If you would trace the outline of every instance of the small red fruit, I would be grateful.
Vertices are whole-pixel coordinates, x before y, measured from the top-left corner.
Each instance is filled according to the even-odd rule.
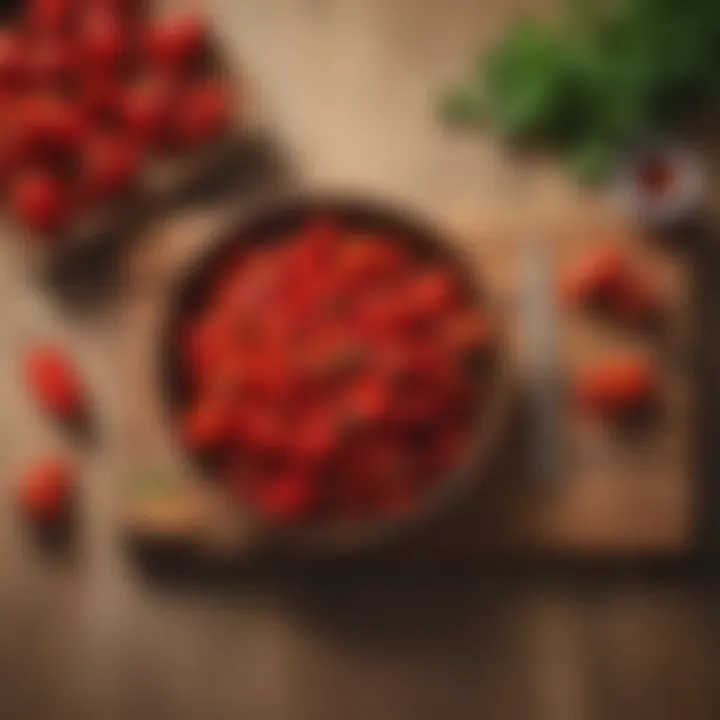
[[[289,473],[276,478],[271,478],[262,483],[253,493],[255,501],[263,513],[273,521],[284,523],[293,523],[308,517],[315,508],[318,497],[317,489],[310,477],[301,473]]]
[[[152,80],[144,81],[130,88],[126,93],[122,103],[122,115],[128,130],[138,140],[152,144],[158,143],[166,134],[167,126],[170,118],[171,102],[171,94],[169,86],[159,80]]]
[[[226,128],[229,122],[231,114],[230,98],[227,90],[220,82],[208,82],[187,90],[178,102],[176,122],[176,139],[181,145],[190,146],[216,139]]]
[[[567,267],[562,274],[560,282],[560,293],[563,300],[570,304],[574,303],[584,305],[609,302],[620,285],[624,282],[627,271],[627,261],[623,253],[616,246],[603,246],[588,251],[575,262]]]
[[[183,435],[186,445],[193,451],[199,453],[213,452],[221,447],[229,438],[231,433],[230,416],[219,403],[202,402],[185,416],[183,427]]]
[[[37,463],[27,470],[21,480],[19,491],[19,500],[20,506],[27,520],[32,523],[44,527],[53,526],[70,518],[75,497],[76,482],[74,469],[64,458],[50,458]]]
[[[55,89],[66,85],[70,83],[78,67],[78,58],[74,48],[69,42],[50,39],[32,48],[27,61],[28,68],[27,72],[31,79],[40,86]]]
[[[591,413],[612,418],[636,411],[646,406],[656,398],[659,384],[656,369],[649,359],[641,355],[627,354],[605,359],[584,369],[578,378],[576,384],[576,396],[582,407]]]
[[[25,365],[26,379],[30,390],[37,402],[50,412],[63,419],[77,418],[83,411],[86,405],[84,391],[76,369],[65,353],[61,349],[51,346],[42,346],[32,350],[26,358]]]
[[[86,12],[80,29],[80,43],[86,62],[104,67],[115,67],[122,59],[125,53],[127,44],[124,27],[117,14],[100,7]]]
[[[87,120],[78,107],[73,103],[48,95],[43,95],[30,98],[20,108],[20,128],[24,135],[25,141],[29,148],[36,151],[57,151],[76,152],[87,136],[88,130]]]
[[[75,0],[30,0],[27,16],[27,23],[31,30],[42,32],[58,32],[66,29],[72,20],[76,4]]]
[[[89,141],[85,149],[83,164],[83,185],[90,198],[103,198],[123,191],[130,187],[138,175],[140,168],[140,154],[137,144],[125,138],[108,134],[98,134]]]
[[[34,171],[27,174],[16,182],[12,190],[12,204],[17,215],[26,225],[37,231],[50,233],[60,230],[68,219],[69,214],[66,198],[61,183],[51,175],[41,171]]]
[[[26,57],[22,43],[19,37],[10,31],[0,32],[0,84],[6,87],[10,85],[14,87],[24,80],[27,68]]]
[[[192,14],[178,14],[160,21],[149,30],[148,41],[148,49],[151,57],[157,64],[178,68],[199,55],[203,49],[206,41],[207,33],[206,27],[202,19]]]

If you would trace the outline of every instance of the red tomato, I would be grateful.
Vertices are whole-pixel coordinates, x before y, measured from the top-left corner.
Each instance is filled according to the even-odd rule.
[[[656,369],[649,359],[641,355],[628,354],[607,358],[585,368],[577,378],[575,392],[578,400],[583,408],[592,413],[612,417],[616,417],[642,408],[655,399],[659,385]]]
[[[171,104],[171,88],[166,82],[158,78],[149,78],[128,89],[122,101],[122,115],[125,123],[131,134],[139,140],[155,145],[167,137],[167,129],[170,118]]]
[[[86,111],[100,121],[107,121],[115,125],[120,121],[122,113],[122,89],[113,74],[102,70],[85,70],[80,82],[80,99]]]
[[[36,463],[27,470],[21,480],[19,491],[19,502],[26,519],[30,522],[44,527],[51,526],[68,519],[71,513],[75,497],[76,482],[74,469],[69,462],[62,458],[50,458]]]
[[[318,499],[317,487],[310,476],[297,472],[289,472],[277,477],[272,478],[258,486],[255,492],[255,501],[265,516],[276,522],[287,523],[293,523],[306,519],[314,513]]]
[[[73,80],[78,69],[79,60],[75,46],[70,41],[59,39],[50,39],[31,47],[26,62],[28,75],[38,85],[53,91],[63,87],[67,87]]]
[[[178,100],[174,118],[175,125],[174,136],[181,146],[190,146],[216,139],[224,132],[229,123],[231,115],[231,107],[230,98],[227,88],[222,84],[216,81],[205,81],[203,84],[192,86],[184,91]]]
[[[105,8],[98,6],[85,11],[82,16],[80,30],[80,45],[85,63],[98,67],[115,67],[121,62],[127,51],[127,42],[126,30],[120,17],[115,13]]]
[[[83,159],[83,185],[91,197],[107,197],[121,192],[129,188],[137,178],[140,170],[140,154],[137,143],[117,135],[105,134],[97,134],[89,140]]]
[[[179,68],[199,55],[205,46],[207,35],[207,30],[205,24],[201,18],[193,14],[183,13],[162,19],[148,30],[148,50],[151,58],[155,63],[173,68]]]
[[[409,282],[405,295],[405,301],[413,316],[426,317],[435,315],[450,308],[459,295],[454,282],[447,272],[440,270],[427,270]]]
[[[69,218],[69,210],[66,197],[61,184],[52,175],[39,171],[32,171],[24,175],[16,181],[12,189],[12,203],[16,214],[22,221],[34,230],[50,233],[61,230]]]
[[[86,396],[78,374],[73,364],[62,349],[52,346],[41,346],[32,350],[25,359],[25,375],[30,391],[37,402],[50,412],[64,419],[73,419],[80,415],[86,407]]]
[[[231,415],[227,408],[220,403],[202,402],[198,405],[191,409],[184,418],[183,429],[183,436],[186,446],[195,452],[200,453],[212,452],[219,449],[230,440],[232,432]]]
[[[0,32],[0,84],[4,87],[16,87],[25,80],[27,73],[27,61],[26,50],[20,37],[11,31]]]
[[[63,30],[67,30],[73,19],[77,8],[76,0],[30,0],[26,15],[29,28],[34,31],[56,33]]]
[[[367,377],[362,380],[351,390],[348,409],[354,419],[358,419],[367,423],[376,423],[382,420],[387,416],[390,406],[390,401],[388,389],[380,379],[375,377]]]
[[[37,150],[49,150],[76,151],[86,139],[89,129],[87,120],[75,104],[49,95],[40,95],[28,99],[20,109],[21,117],[20,121],[28,146]]]
[[[335,424],[329,416],[317,415],[315,418],[304,419],[299,423],[294,436],[294,449],[299,459],[313,464],[326,462],[330,457],[336,446],[338,438],[338,434]]]
[[[493,343],[493,330],[487,317],[479,312],[465,310],[447,318],[445,338],[451,350],[463,354],[485,352]]]
[[[587,251],[565,269],[560,277],[560,287],[561,297],[568,303],[589,304],[604,303],[610,300],[618,288],[625,281],[627,270],[627,259],[620,249],[611,245],[606,245]]]

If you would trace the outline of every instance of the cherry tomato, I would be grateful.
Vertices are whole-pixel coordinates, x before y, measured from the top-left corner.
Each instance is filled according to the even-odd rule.
[[[627,259],[618,247],[606,245],[588,251],[562,272],[560,283],[560,290],[561,296],[566,303],[572,303],[584,305],[608,302],[616,291],[625,280],[627,271]]]
[[[25,359],[25,375],[29,389],[36,401],[48,411],[64,419],[73,419],[82,413],[86,406],[86,396],[78,374],[72,362],[63,350],[54,346],[40,346],[32,350]]]
[[[171,88],[167,83],[158,78],[148,78],[128,89],[125,93],[122,103],[122,116],[129,132],[136,138],[151,145],[158,145],[167,135],[168,124],[171,116]]]
[[[293,523],[305,519],[313,513],[318,497],[317,487],[309,476],[295,471],[268,480],[257,488],[254,499],[267,518],[282,523]]]
[[[4,31],[0,33],[0,85],[5,88],[10,87],[15,88],[24,81],[27,75],[27,60],[26,49],[20,37],[11,31]]]
[[[69,211],[66,197],[61,183],[50,174],[39,170],[28,172],[16,181],[12,189],[12,203],[16,214],[24,223],[34,230],[50,233],[61,230],[69,218]]]
[[[217,450],[230,439],[232,431],[231,417],[229,411],[222,404],[215,402],[201,402],[185,416],[183,426],[183,437],[187,446],[195,452],[200,453],[212,452]]]
[[[126,31],[120,18],[117,14],[101,7],[88,9],[82,16],[80,31],[80,46],[84,58],[84,62],[94,66],[105,67],[116,67],[121,61],[127,52],[127,42]]]
[[[576,381],[576,396],[582,407],[588,412],[612,418],[641,409],[655,399],[658,391],[659,385],[656,369],[649,359],[641,355],[629,354],[610,357],[583,369]]]
[[[62,88],[66,88],[72,83],[78,68],[79,59],[75,48],[70,41],[58,39],[50,39],[36,45],[31,48],[27,58],[27,71],[30,78],[39,86],[53,91]]]
[[[201,18],[193,14],[183,13],[162,19],[148,30],[148,49],[150,56],[155,63],[173,68],[180,68],[200,54],[206,44],[207,30],[205,24]]]
[[[137,143],[124,137],[113,134],[97,134],[91,138],[84,151],[83,174],[83,184],[90,197],[97,198],[107,197],[124,191],[130,187],[137,178],[140,170],[140,153]]]
[[[36,462],[22,476],[19,491],[19,503],[26,520],[32,524],[44,527],[52,526],[69,519],[74,504],[76,483],[75,471],[71,464],[63,458],[50,458]]]
[[[231,113],[230,98],[226,87],[221,83],[214,81],[207,81],[202,84],[188,88],[179,99],[175,119],[175,139],[182,146],[191,146],[218,138],[226,129],[230,120]]]
[[[67,30],[72,21],[76,11],[76,0],[30,0],[26,15],[28,28],[41,33],[56,33]]]

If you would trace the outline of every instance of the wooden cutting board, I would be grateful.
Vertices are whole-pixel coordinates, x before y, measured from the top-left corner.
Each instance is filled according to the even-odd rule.
[[[449,514],[428,527],[412,533],[397,547],[419,558],[505,554],[525,556],[594,556],[681,557],[694,549],[695,490],[692,446],[694,414],[690,360],[693,344],[692,271],[683,258],[661,246],[657,239],[643,236],[616,217],[604,200],[580,195],[559,199],[549,190],[548,201],[538,203],[549,211],[533,225],[512,204],[440,209],[431,217],[473,257],[477,270],[488,282],[508,332],[507,360],[513,368],[517,391],[516,411],[509,420],[491,472],[478,483],[476,491]],[[528,436],[524,420],[524,371],[518,307],[522,247],[529,227],[537,227],[536,240],[545,243],[558,266],[593,244],[609,239],[626,247],[667,296],[669,316],[663,336],[639,338],[578,313],[562,312],[560,355],[567,379],[587,362],[617,349],[640,346],[656,358],[663,375],[664,413],[655,426],[633,437],[616,435],[575,414],[568,402],[563,415],[564,473],[549,485],[539,485],[528,468]],[[203,559],[244,556],[257,548],[258,526],[250,518],[230,509],[212,483],[197,476],[174,441],[158,393],[158,329],[178,275],[205,249],[214,230],[239,210],[217,209],[180,215],[152,228],[128,259],[118,356],[126,401],[126,490],[122,521],[129,538],[149,547],[172,547]]]

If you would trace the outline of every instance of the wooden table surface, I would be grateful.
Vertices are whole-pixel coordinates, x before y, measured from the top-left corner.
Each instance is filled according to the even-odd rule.
[[[124,291],[109,267],[98,264],[49,285],[33,275],[11,237],[0,249],[0,390],[3,400],[0,443],[0,717],[4,720],[43,718],[253,718],[426,718],[436,717],[539,718],[718,718],[713,670],[718,658],[704,595],[682,583],[625,581],[610,588],[597,580],[571,585],[551,581],[491,584],[430,573],[424,579],[324,577],[297,572],[283,582],[168,586],[143,577],[122,551],[112,519],[126,461],[122,444],[123,392],[117,377],[117,293]],[[478,197],[506,202],[508,177],[492,141],[447,134],[429,112],[437,89],[463,67],[480,38],[491,36],[513,10],[513,3],[468,0],[214,0],[204,4],[256,91],[264,126],[274,134],[298,184],[363,188],[423,206],[466,205]],[[75,554],[50,558],[31,545],[14,515],[11,493],[19,471],[32,457],[62,449],[77,454],[83,477],[80,537]],[[56,338],[72,347],[96,399],[99,430],[92,443],[77,445],[42,418],[26,397],[17,374],[23,348],[36,339]]]

